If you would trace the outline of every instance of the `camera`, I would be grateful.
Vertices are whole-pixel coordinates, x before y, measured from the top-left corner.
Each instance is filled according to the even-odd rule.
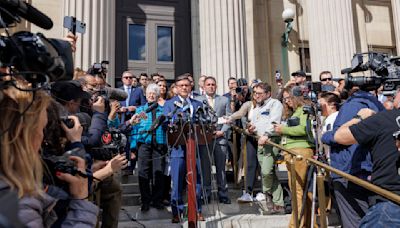
[[[68,116],[61,116],[60,118],[61,122],[62,122],[70,129],[74,127],[74,122],[73,120],[68,118]]]
[[[93,75],[97,75],[101,76],[105,78],[108,71],[107,70],[107,66],[108,68],[109,61],[108,61],[105,60],[100,63],[94,63],[90,69],[89,67],[88,74]]]
[[[358,86],[361,90],[368,91],[377,90],[383,84],[383,94],[388,95],[393,95],[400,86],[400,57],[389,57],[386,53],[370,52],[365,53],[358,53],[353,56],[351,63],[351,67],[349,68],[342,69],[342,74],[347,74],[345,89],[350,89],[354,86]],[[351,73],[362,72],[369,70],[373,71],[377,76],[366,77],[364,76],[355,77],[351,76]],[[364,64],[364,58],[367,58],[367,60]]]
[[[48,81],[48,77],[50,81],[51,81],[72,79],[73,71],[73,63],[72,52],[70,44],[66,41],[54,39],[48,39],[41,33],[34,34],[26,31],[21,32],[18,32],[11,36],[0,36],[0,67],[13,67],[28,81],[32,83],[42,83]]]
[[[58,172],[67,173],[75,176],[75,175],[79,173],[79,171],[73,161],[68,158],[71,156],[76,156],[85,159],[85,155],[86,153],[84,149],[79,148],[75,148],[75,149],[67,151],[62,155],[61,156],[51,155],[45,155],[44,154],[43,159],[50,170],[51,170],[55,173]]]
[[[106,161],[111,159],[116,155],[120,153],[124,153],[124,149],[127,143],[127,138],[119,129],[111,128],[103,133],[101,140],[102,144],[101,147],[96,148],[92,148],[92,151],[91,149],[93,159]]]
[[[288,127],[292,127],[300,125],[300,121],[299,117],[290,117],[287,121],[287,125]]]

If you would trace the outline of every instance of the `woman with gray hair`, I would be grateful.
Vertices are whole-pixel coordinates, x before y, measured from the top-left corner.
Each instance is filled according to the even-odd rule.
[[[153,84],[149,84],[146,89],[146,94],[147,104],[138,108],[135,115],[132,117],[131,122],[134,125],[132,130],[138,133],[134,135],[133,134],[134,140],[137,140],[138,152],[139,176],[139,185],[141,196],[142,206],[141,208],[142,212],[148,212],[150,205],[158,209],[164,209],[162,202],[165,178],[163,174],[165,166],[165,162],[164,155],[166,151],[166,133],[161,126],[154,126],[153,123],[160,120],[163,113],[163,107],[157,104],[160,93],[159,85]],[[151,179],[155,180],[153,188],[150,188]]]

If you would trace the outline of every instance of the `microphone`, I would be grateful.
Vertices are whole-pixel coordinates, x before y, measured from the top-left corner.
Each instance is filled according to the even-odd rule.
[[[174,106],[175,106],[174,110],[167,115],[168,119],[172,118],[176,113],[178,110],[178,109],[183,107],[183,106],[182,102],[178,101],[174,101]]]
[[[215,113],[214,109],[210,106],[206,100],[203,100],[203,103],[208,111],[209,112],[212,114],[216,114]]]
[[[19,0],[0,0],[1,5],[5,8],[12,12],[15,12],[20,16],[40,27],[47,30],[51,29],[53,27],[53,23],[51,19],[40,11],[28,3],[23,2],[25,1]]]
[[[158,107],[158,103],[156,102],[152,103],[150,106],[149,104],[148,108],[143,112],[148,113],[152,111]]]
[[[125,101],[127,99],[128,95],[124,90],[108,87],[104,87],[104,90],[107,95],[108,99],[111,99],[119,101]]]
[[[149,133],[153,131],[159,127],[166,119],[166,116],[164,115],[162,115],[157,118],[155,120],[150,127],[150,128],[147,132]]]

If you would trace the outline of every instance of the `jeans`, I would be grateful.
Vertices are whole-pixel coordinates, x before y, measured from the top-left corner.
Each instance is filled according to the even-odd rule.
[[[399,218],[400,210],[400,206],[389,201],[385,202],[382,202],[378,203],[370,208],[366,214],[362,219],[360,223],[360,227],[362,228],[377,227],[399,227],[400,225],[400,216]]]

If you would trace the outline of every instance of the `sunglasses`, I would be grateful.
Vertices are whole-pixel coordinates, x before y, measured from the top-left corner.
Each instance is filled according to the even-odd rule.
[[[125,79],[133,79],[133,77],[122,77]]]
[[[321,81],[332,81],[332,78],[323,78],[325,79],[321,79]]]

